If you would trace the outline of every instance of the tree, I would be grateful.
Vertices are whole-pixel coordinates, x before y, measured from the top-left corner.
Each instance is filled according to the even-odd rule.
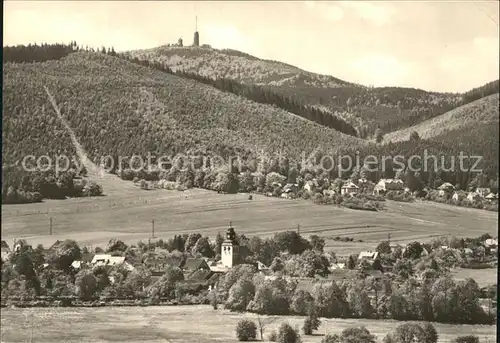
[[[350,255],[347,263],[347,267],[348,269],[353,270],[356,266],[356,257],[354,255]]]
[[[279,251],[286,251],[292,254],[300,254],[304,251],[311,248],[310,243],[299,234],[295,231],[290,230],[282,232],[275,235],[274,240],[276,243]]]
[[[421,326],[417,324],[409,323],[404,323],[406,324],[399,325],[396,329],[392,336],[395,343],[409,343],[420,342],[425,343],[424,338],[425,333]]]
[[[310,293],[306,291],[300,289],[295,291],[294,295],[293,295],[290,307],[293,312],[298,315],[305,315],[310,312],[314,304],[314,299]]]
[[[239,341],[250,341],[255,340],[256,336],[256,332],[257,328],[255,323],[253,321],[244,319],[239,321],[236,328],[236,335]]]
[[[422,343],[437,343],[439,337],[436,328],[430,323],[425,323],[423,326],[423,339]]]
[[[83,196],[91,197],[94,196],[100,196],[103,194],[103,190],[101,186],[96,183],[92,181],[88,181],[83,188],[82,193]]]
[[[197,241],[192,249],[192,255],[195,256],[199,254],[204,257],[208,257],[210,258],[214,256],[214,252],[211,247],[208,237],[202,237],[197,240]]]
[[[359,328],[348,328],[343,330],[340,339],[341,343],[376,343],[375,336],[370,333],[365,327],[361,327]]]
[[[124,252],[126,251],[128,247],[123,241],[116,239],[111,239],[108,244],[106,250],[107,253],[119,251],[120,252]]]
[[[412,132],[410,135],[410,141],[412,142],[416,142],[420,140],[420,137],[418,133],[419,132],[413,131]]]
[[[82,270],[76,275],[75,279],[76,293],[81,299],[86,300],[91,300],[97,290],[97,281],[91,271],[87,270]]]
[[[302,328],[304,335],[312,335],[313,331],[317,330],[319,327],[321,323],[316,314],[314,310],[310,310],[309,314],[304,321],[303,328]]]
[[[391,249],[389,241],[382,241],[377,245],[376,250],[378,252],[381,254],[389,254],[391,253]]]
[[[279,328],[277,335],[277,342],[280,343],[299,343],[300,341],[300,337],[298,333],[288,324],[286,323],[282,323]]]
[[[419,242],[415,241],[408,244],[405,251],[403,255],[404,258],[415,259],[419,259],[423,250],[422,246]]]
[[[55,264],[56,268],[60,269],[66,272],[68,272],[73,262],[81,258],[81,251],[76,241],[72,240],[66,240],[57,246],[57,248],[53,257]]]
[[[396,263],[393,268],[393,273],[405,279],[406,279],[411,275],[413,275],[413,268],[410,260],[406,259],[398,259]]]
[[[314,250],[318,251],[322,253],[325,245],[325,240],[317,235],[311,235],[310,238],[310,242],[313,250]]]
[[[260,336],[261,341],[264,341],[264,335],[263,337],[264,331],[266,324],[262,318],[258,315],[257,316],[257,321],[259,326],[259,330]]]
[[[247,307],[250,302],[253,298],[255,294],[255,288],[254,284],[250,281],[246,279],[240,279],[233,285],[229,291],[229,295],[226,304],[226,308],[236,311],[244,311]]]

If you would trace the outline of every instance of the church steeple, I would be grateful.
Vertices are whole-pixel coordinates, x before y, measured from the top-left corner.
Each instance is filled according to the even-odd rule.
[[[230,223],[230,226],[226,232],[226,238],[221,246],[221,258],[223,266],[227,268],[231,268],[235,265],[239,263],[240,251],[239,246],[236,240],[236,234]]]

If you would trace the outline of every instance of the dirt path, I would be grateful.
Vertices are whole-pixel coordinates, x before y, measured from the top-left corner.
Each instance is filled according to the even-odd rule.
[[[118,192],[123,193],[136,192],[140,191],[131,182],[122,180],[118,176],[108,173],[102,167],[97,165],[90,159],[78,140],[74,132],[62,115],[55,99],[50,92],[47,87],[44,87],[50,102],[56,114],[68,132],[80,160],[87,170],[87,177],[88,179],[97,183],[102,186],[104,195],[116,194]]]

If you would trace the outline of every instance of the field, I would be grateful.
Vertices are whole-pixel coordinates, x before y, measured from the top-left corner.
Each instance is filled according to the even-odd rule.
[[[124,181],[117,179],[107,179],[104,183],[107,187],[117,191],[103,197],[62,200],[49,200],[44,203],[2,206],[2,236],[10,245],[14,238],[25,238],[32,244],[42,244],[49,247],[55,240],[73,239],[85,245],[104,245],[112,238],[118,238],[130,243],[148,239],[152,233],[152,220],[154,220],[155,237],[167,239],[177,233],[199,232],[213,238],[217,232],[224,232],[231,221],[236,231],[248,235],[271,236],[280,231],[300,227],[300,233],[305,235],[316,234],[328,238],[348,236],[364,242],[347,243],[327,239],[327,248],[333,250],[338,254],[349,254],[365,248],[374,248],[380,240],[386,239],[391,233],[391,241],[403,243],[413,240],[426,241],[440,235],[477,236],[487,232],[493,235],[497,232],[497,213],[434,203],[417,202],[412,204],[387,201],[385,210],[377,212],[358,211],[327,205],[316,205],[306,200],[288,200],[255,195],[250,201],[247,194],[226,195],[199,189],[192,189],[184,192],[164,190],[141,190]],[[52,237],[48,234],[52,217]],[[121,182],[125,186],[119,189]]]
[[[493,268],[483,269],[468,269],[458,268],[451,270],[451,275],[457,280],[463,280],[467,278],[473,278],[477,282],[480,287],[484,287],[493,284],[497,284],[497,269]]]
[[[242,318],[249,318],[256,321],[256,315],[232,313],[222,309],[214,310],[208,306],[201,306],[92,308],[26,309],[2,309],[2,342],[25,342],[30,340],[31,334],[35,342],[174,342],[183,343],[206,342],[236,342],[234,330],[238,321]],[[435,324],[439,337],[439,343],[447,343],[453,338],[459,335],[473,334],[478,335],[483,343],[495,341],[496,330],[495,326]],[[401,322],[385,320],[354,320],[330,319],[326,325],[328,333],[340,333],[343,329],[353,326],[364,326],[381,341],[386,334],[397,326]],[[288,322],[293,326],[301,327],[304,318],[299,317],[261,316],[266,325],[264,337],[284,321]],[[325,323],[322,318],[322,324],[315,336],[302,336],[304,343],[319,343],[325,331]]]

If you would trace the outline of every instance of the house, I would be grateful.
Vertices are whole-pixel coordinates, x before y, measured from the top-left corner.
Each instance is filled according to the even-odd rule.
[[[388,191],[404,191],[404,183],[402,180],[398,179],[381,179],[375,186],[374,190],[374,194],[378,194],[377,195],[386,193]]]
[[[451,184],[447,182],[446,182],[439,186],[438,189],[439,193],[438,191],[439,196],[446,196],[451,194],[455,191],[455,187]]]
[[[325,189],[324,191],[323,189],[323,195],[326,196],[332,196],[336,194],[336,191],[334,190],[329,189]]]
[[[498,199],[498,195],[493,193],[489,193],[489,194],[485,196],[485,199],[490,201],[491,202],[497,201]]]
[[[375,261],[379,256],[379,254],[378,252],[368,251],[363,251],[359,253],[358,260],[365,259],[371,262]]]
[[[498,238],[489,238],[491,239],[486,239],[484,242],[484,246],[487,247],[491,248],[494,247],[498,247]]]
[[[491,193],[491,192],[490,188],[478,188],[480,187],[476,188],[476,193],[477,193],[483,198],[487,196],[487,195]]]
[[[265,264],[260,261],[257,261],[257,267],[258,271],[265,271],[269,270],[269,267],[265,265]]]
[[[1,257],[2,261],[4,261],[8,260],[9,257],[11,252],[10,248],[6,242],[7,241],[2,240],[1,243]]]
[[[329,268],[331,270],[344,269],[346,268],[346,264],[344,263],[332,263]]]
[[[474,253],[472,249],[468,248],[464,248],[464,254],[470,256],[474,254],[472,253]]]
[[[298,189],[298,184],[288,183],[283,188],[283,193],[293,193],[297,191]]]
[[[133,270],[135,268],[127,262],[125,261],[125,257],[123,256],[114,256],[107,254],[96,254],[90,263],[95,267],[100,266],[112,266],[121,265],[125,267],[125,268],[129,270]]]
[[[182,269],[187,270],[193,271],[200,270],[210,270],[210,268],[206,261],[202,258],[188,258],[184,264]]]
[[[364,184],[368,183],[368,180],[365,178],[361,178],[359,179],[358,180],[358,184]]]
[[[304,187],[303,185],[303,189],[307,191],[308,192],[314,192],[319,186],[316,179],[311,180],[307,181],[306,180]]]
[[[479,193],[475,192],[469,192],[467,196],[467,199],[472,202],[479,200],[481,197],[481,195]]]
[[[351,181],[347,181],[341,188],[341,193],[342,195],[347,194],[355,194],[358,192],[359,188],[358,186]]]
[[[462,191],[457,191],[453,193],[452,198],[453,201],[458,202],[466,198],[467,198],[467,193]]]

